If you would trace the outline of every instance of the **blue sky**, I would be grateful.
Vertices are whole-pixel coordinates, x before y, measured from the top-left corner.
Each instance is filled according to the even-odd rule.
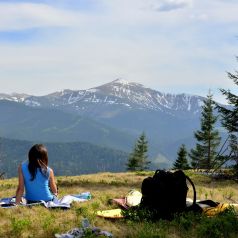
[[[226,71],[233,71],[238,69],[238,65],[235,57],[238,53],[238,1],[234,0],[95,0],[39,0],[31,1],[9,0],[0,2],[0,75],[1,93],[23,92],[28,94],[41,95],[64,89],[85,89],[93,87],[121,78],[133,82],[141,83],[148,87],[164,92],[173,93],[188,93],[206,96],[210,88],[217,100],[223,101],[218,89],[225,88],[233,90],[234,84],[227,78]]]

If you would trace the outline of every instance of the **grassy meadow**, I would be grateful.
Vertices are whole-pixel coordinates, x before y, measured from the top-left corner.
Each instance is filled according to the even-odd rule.
[[[187,214],[183,216],[178,217],[172,221],[161,221],[155,222],[123,219],[109,220],[95,216],[95,211],[117,208],[117,206],[108,201],[112,198],[124,197],[130,189],[136,189],[140,190],[141,183],[145,177],[153,174],[153,172],[128,173],[102,173],[89,175],[57,177],[57,182],[59,189],[59,197],[69,194],[75,194],[83,192],[90,191],[92,195],[92,200],[82,203],[73,203],[70,210],[63,210],[57,209],[49,210],[42,206],[35,206],[30,208],[24,207],[16,207],[9,209],[0,208],[0,238],[20,237],[49,238],[54,237],[54,233],[65,233],[73,228],[81,226],[81,222],[84,217],[88,218],[91,224],[112,233],[116,237],[169,237],[173,238],[184,237],[210,237],[214,238],[219,237],[237,237],[238,227],[238,220],[236,215],[231,211],[215,217],[207,217],[200,215]],[[210,178],[204,175],[198,175],[191,172],[188,172],[196,187],[197,193],[197,199],[210,199],[224,203],[231,203],[238,200],[238,183],[230,180],[219,181]],[[17,178],[12,179],[0,180],[0,198],[14,196],[17,184]],[[192,197],[192,189],[190,186],[188,197]],[[94,237],[91,233],[86,237]]]

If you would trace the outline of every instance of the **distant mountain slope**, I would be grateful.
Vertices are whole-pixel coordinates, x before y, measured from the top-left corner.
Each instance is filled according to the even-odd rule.
[[[67,142],[84,141],[99,145],[104,145],[115,148],[128,150],[134,142],[134,138],[128,134],[121,132],[118,130],[104,125],[91,119],[63,112],[55,109],[33,108],[15,102],[0,100],[0,135],[9,138],[34,141],[63,142]]]
[[[132,83],[119,79],[106,84],[86,90],[65,90],[47,95],[43,96],[33,96],[17,94],[13,95],[7,95],[7,100],[13,100],[32,108],[44,108],[53,110],[57,109],[75,116],[78,115],[95,120],[109,127],[130,135],[134,140],[129,140],[130,148],[133,143],[140,133],[145,132],[149,141],[149,149],[151,157],[158,159],[157,157],[163,155],[172,161],[176,159],[176,153],[178,148],[173,145],[190,141],[190,145],[194,143],[193,132],[199,128],[200,124],[200,113],[204,98],[200,96],[184,94],[175,94],[163,93],[143,86],[137,83]],[[126,144],[128,145],[128,141],[124,141],[124,148],[119,142],[116,148],[124,149]],[[95,143],[93,134],[89,134],[91,137],[88,141]],[[66,134],[64,141],[69,140],[71,135]],[[55,140],[50,133],[48,135],[51,141]],[[61,138],[63,134],[58,133],[56,137]],[[105,140],[105,145],[111,146],[109,142]],[[51,132],[54,131],[51,127]]]
[[[89,143],[77,142],[72,143],[44,143],[48,149],[49,155],[49,162],[50,166],[54,169],[56,175],[75,175],[108,171],[114,172],[125,171],[125,166],[128,156],[128,154],[124,152],[104,147],[96,146]],[[0,172],[5,172],[7,177],[17,176],[17,170],[18,164],[26,160],[27,160],[28,151],[35,142],[15,140],[0,138]]]
[[[78,112],[80,115],[85,113],[95,115],[102,117],[110,117],[110,112],[109,114],[97,109],[104,106],[105,110],[114,108],[114,113],[111,113],[111,117],[115,115],[116,109],[121,108],[128,109],[141,109],[159,111],[180,117],[188,116],[192,117],[200,112],[200,110],[202,103],[203,97],[199,96],[184,94],[175,94],[163,93],[143,86],[143,85],[136,83],[130,83],[120,78],[109,83],[87,90],[64,90],[60,92],[56,92],[45,96],[33,96],[22,94],[16,94],[10,95],[4,94],[0,94],[0,100],[4,99],[21,102],[28,106],[37,107],[59,108],[73,112]]]

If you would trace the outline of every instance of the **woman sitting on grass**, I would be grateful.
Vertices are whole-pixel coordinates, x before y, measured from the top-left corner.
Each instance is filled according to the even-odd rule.
[[[18,186],[16,193],[16,204],[20,204],[24,191],[24,187],[26,191],[25,196],[28,204],[37,202],[42,201],[48,202],[53,200],[54,196],[57,196],[57,187],[55,181],[54,174],[52,169],[48,167],[48,155],[47,150],[45,146],[41,144],[35,144],[30,150],[28,154],[28,161],[22,163],[18,168],[18,177],[19,181]]]

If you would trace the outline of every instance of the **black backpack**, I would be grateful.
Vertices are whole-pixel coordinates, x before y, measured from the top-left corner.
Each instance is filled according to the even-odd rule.
[[[196,206],[196,192],[195,187],[193,183],[189,177],[185,175],[183,171],[179,170],[174,172],[170,172],[162,170],[156,170],[155,174],[151,177],[145,178],[142,183],[141,189],[142,195],[142,199],[140,205],[140,209],[144,209],[150,212],[153,218],[158,219],[172,219],[176,213],[180,213],[187,210],[186,200],[188,189],[186,181],[187,179],[192,185],[194,194],[193,201],[193,205],[190,207],[191,211],[193,207]]]

